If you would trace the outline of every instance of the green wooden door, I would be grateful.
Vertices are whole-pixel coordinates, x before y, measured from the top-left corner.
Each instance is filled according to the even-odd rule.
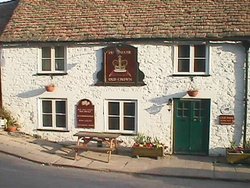
[[[207,155],[208,153],[209,127],[210,121],[210,100],[198,100],[178,99],[174,99],[174,153],[179,154],[194,154]]]

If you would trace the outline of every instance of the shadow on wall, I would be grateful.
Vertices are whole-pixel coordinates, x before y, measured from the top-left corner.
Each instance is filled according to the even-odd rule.
[[[153,114],[154,115],[160,112],[163,107],[168,104],[169,100],[169,99],[178,98],[184,97],[186,94],[186,92],[178,92],[180,93],[175,93],[170,95],[154,98],[149,101],[154,104],[150,107],[146,109],[145,109],[149,114]]]
[[[234,106],[235,106],[234,110],[234,114],[237,115],[238,118],[235,119],[235,123],[233,139],[237,143],[239,144],[242,141],[243,137],[243,133],[242,135],[244,124],[244,80],[244,64],[245,60],[244,57],[245,53],[243,56],[239,54],[236,57],[236,61],[234,62],[232,62],[234,66],[235,82],[235,89],[236,93],[234,97]],[[242,47],[243,51],[244,51],[243,45]]]
[[[24,98],[29,98],[38,96],[45,92],[45,89],[44,88],[40,88],[38,89],[32,90],[18,94],[17,97]]]

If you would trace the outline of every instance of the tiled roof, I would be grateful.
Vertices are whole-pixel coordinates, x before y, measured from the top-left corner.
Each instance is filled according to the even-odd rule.
[[[203,39],[207,38],[214,39],[222,39],[235,37],[240,38],[250,37],[250,0],[21,0],[4,32],[0,38],[0,41],[6,42],[49,41],[86,41],[126,39],[153,39],[157,38],[186,40],[189,39]]]
[[[0,3],[0,36],[3,31],[10,18],[12,14],[14,9],[16,8],[18,1],[9,1],[11,2]]]

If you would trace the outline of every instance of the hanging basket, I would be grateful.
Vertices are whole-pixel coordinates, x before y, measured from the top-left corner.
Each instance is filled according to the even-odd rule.
[[[194,97],[198,95],[199,91],[197,90],[188,90],[187,93],[189,96]]]
[[[51,92],[53,92],[55,89],[55,85],[51,84],[46,86],[45,87],[46,91]]]

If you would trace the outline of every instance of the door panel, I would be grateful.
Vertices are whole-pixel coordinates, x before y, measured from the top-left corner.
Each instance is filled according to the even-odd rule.
[[[208,153],[208,142],[209,128],[210,100],[191,100],[175,99],[174,102],[174,141],[174,153],[193,154],[202,154],[204,155]]]
[[[190,121],[190,109],[189,111],[190,105],[191,104],[185,101],[184,102],[180,102],[176,103],[177,107],[176,108],[176,114],[177,118],[176,119],[176,123],[180,126],[176,126],[175,132],[178,137],[178,139],[176,139],[175,149],[180,152],[184,152],[188,150],[189,150],[189,143],[190,131],[190,127],[188,126]]]

